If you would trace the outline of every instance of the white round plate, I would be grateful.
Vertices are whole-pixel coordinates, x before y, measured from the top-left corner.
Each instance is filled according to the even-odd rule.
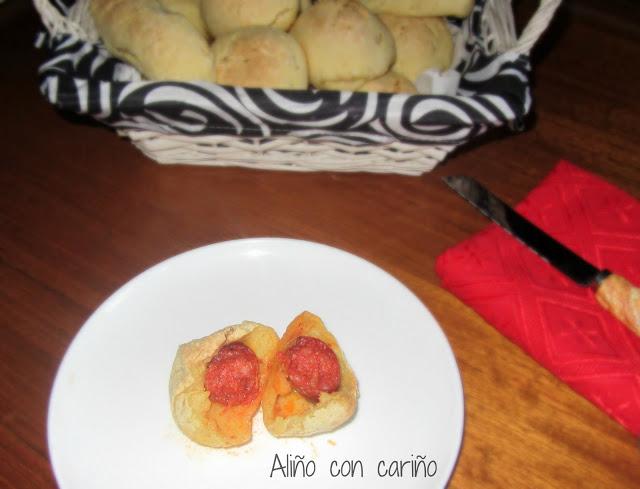
[[[64,357],[53,386],[48,413],[48,443],[54,472],[61,489],[231,489],[291,487],[318,488],[440,488],[445,487],[456,463],[463,432],[464,404],[460,376],[453,353],[440,327],[418,298],[392,276],[370,263],[351,254],[323,245],[298,240],[263,238],[224,242],[187,252],[156,265],[127,283],[98,308],[78,333]],[[350,422],[331,433],[305,438],[276,439],[265,430],[260,413],[254,418],[253,441],[243,446],[226,450],[201,447],[187,439],[174,424],[169,407],[168,380],[177,345],[246,319],[270,325],[281,335],[290,321],[304,309],[319,315],[338,340],[359,381],[360,395],[357,413]]]

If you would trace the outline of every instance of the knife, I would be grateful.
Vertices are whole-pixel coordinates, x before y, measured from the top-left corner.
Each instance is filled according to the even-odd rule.
[[[598,303],[640,337],[640,289],[622,276],[596,267],[556,240],[510,207],[475,180],[465,176],[448,176],[443,178],[444,182],[483,214],[500,226],[553,266],[579,285],[593,288]]]

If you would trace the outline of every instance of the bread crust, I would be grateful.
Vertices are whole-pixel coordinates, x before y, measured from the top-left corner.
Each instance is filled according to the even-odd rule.
[[[395,58],[395,45],[391,34],[378,18],[357,0],[324,0],[314,4],[300,14],[290,31],[291,35],[298,41],[306,56],[311,84],[317,88],[333,90],[355,90],[367,81],[378,77],[387,72]]]
[[[452,63],[454,51],[453,38],[444,18],[438,17],[420,17],[400,16],[388,14],[380,14],[379,18],[384,23],[391,33],[394,39],[396,47],[396,59],[390,70],[402,75],[414,83],[423,72],[430,69],[434,69],[442,72],[448,70]]]
[[[320,318],[312,313],[305,311],[296,317],[289,325],[279,344],[270,366],[262,401],[263,421],[269,432],[276,437],[303,437],[331,431],[346,423],[354,414],[357,408],[358,388],[357,380],[334,336],[329,332]],[[287,378],[278,354],[283,353],[298,336],[310,336],[322,340],[334,351],[340,365],[341,377],[339,390],[330,393],[322,392],[317,403],[310,401],[294,390]]]
[[[263,26],[252,26],[242,28],[219,37],[213,44],[212,49],[216,62],[215,75],[216,82],[223,85],[232,85],[248,87],[261,87],[281,89],[308,89],[308,74],[305,56],[297,41],[289,34],[279,29]]]
[[[253,418],[259,408],[267,377],[268,367],[278,344],[278,336],[272,328],[258,323],[245,321],[240,324],[226,327],[206,337],[194,340],[179,346],[172,367],[169,383],[169,391],[172,414],[177,425],[188,438],[201,445],[218,448],[242,445],[251,439]],[[259,395],[249,403],[233,406],[225,406],[211,401],[204,384],[206,370],[209,363],[217,351],[222,347],[233,342],[242,342],[256,354],[259,362]]]
[[[205,24],[200,11],[200,0],[157,0],[163,8],[169,12],[179,14],[183,16],[197,29],[200,34],[206,38],[209,36],[208,30],[206,24]]]
[[[287,31],[294,21],[299,12],[300,4],[299,0],[201,0],[201,13],[210,33],[214,38],[234,31],[239,28],[251,26],[268,26]]]
[[[383,76],[370,81],[358,88],[358,91],[389,93],[399,93],[416,94],[417,90],[414,84],[404,76],[393,71],[389,71]]]
[[[200,81],[213,81],[214,72],[213,57],[207,40],[186,17],[166,10],[155,0],[91,0],[90,11],[97,30],[107,49],[110,53],[134,66],[146,78],[152,80]]]
[[[468,16],[473,8],[474,0],[359,0],[371,10],[376,13],[386,13],[398,15],[415,16],[422,17],[429,16],[433,17],[444,16],[453,16],[462,18]]]

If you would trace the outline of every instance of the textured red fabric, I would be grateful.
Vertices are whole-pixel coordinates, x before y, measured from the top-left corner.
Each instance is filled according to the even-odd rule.
[[[592,290],[576,285],[496,225],[492,224],[481,232],[444,252],[437,260],[436,269],[443,286],[480,314],[483,318],[560,379],[611,416],[636,435],[640,435],[640,338],[598,306]],[[640,203],[629,195],[598,177],[566,161],[561,161],[543,181],[516,207],[519,212],[598,267],[606,268],[624,276],[636,284],[640,284]]]

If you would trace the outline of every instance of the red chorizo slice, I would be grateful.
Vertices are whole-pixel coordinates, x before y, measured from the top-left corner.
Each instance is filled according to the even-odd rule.
[[[340,365],[335,353],[327,344],[318,338],[307,336],[299,336],[292,345],[285,350],[282,361],[289,380],[293,387],[303,396],[312,401],[317,402],[321,392],[331,393],[339,389],[341,377]]]
[[[234,342],[221,347],[209,363],[205,376],[205,387],[209,393],[209,397],[212,402],[217,402],[226,406],[234,406],[251,402],[259,394],[259,361],[254,352],[244,344],[239,342]]]

